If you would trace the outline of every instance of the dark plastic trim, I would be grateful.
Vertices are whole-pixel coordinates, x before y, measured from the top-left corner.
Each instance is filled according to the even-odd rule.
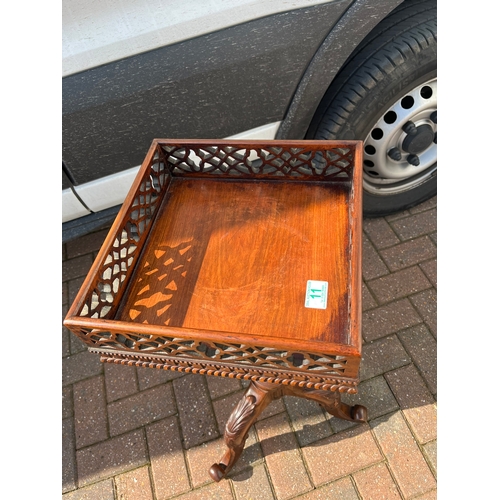
[[[358,0],[353,3],[335,25],[316,52],[299,83],[283,120],[277,132],[276,139],[301,139],[305,137],[316,110],[330,85],[344,64],[357,47],[378,23],[404,1],[401,0]]]
[[[120,205],[97,212],[95,212],[85,216],[62,224],[62,242],[63,244],[109,225],[113,222],[121,207]]]

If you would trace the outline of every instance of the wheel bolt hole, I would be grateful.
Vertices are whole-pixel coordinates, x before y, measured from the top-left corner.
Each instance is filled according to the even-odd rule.
[[[370,160],[364,160],[364,162],[363,162],[366,167],[373,168],[375,163]]]
[[[428,99],[433,95],[433,91],[432,88],[428,86],[424,86],[420,91],[421,98]]]
[[[383,132],[380,128],[376,128],[372,130],[371,134],[372,138],[376,140],[380,140],[383,136]]]
[[[385,123],[390,124],[394,123],[397,119],[397,114],[393,111],[389,111],[384,115],[384,119]]]
[[[410,109],[414,104],[414,98],[411,96],[405,96],[401,101],[401,106],[405,109]]]
[[[375,147],[371,145],[366,145],[364,149],[366,154],[373,155],[377,152],[376,151]]]
[[[378,172],[371,170],[373,171],[369,171],[369,174],[374,176],[378,176],[379,174]]]

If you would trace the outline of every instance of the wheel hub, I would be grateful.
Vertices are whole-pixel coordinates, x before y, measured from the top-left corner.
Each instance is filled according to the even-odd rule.
[[[364,142],[363,173],[363,187],[365,191],[378,195],[392,195],[410,190],[425,182],[437,170],[437,79],[434,78],[416,86],[410,91],[396,100],[386,108],[372,127]]]
[[[435,134],[433,129],[429,124],[424,124],[416,127],[414,135],[407,135],[402,144],[402,149],[406,152],[412,154],[418,154],[422,152],[428,148],[432,143],[434,139]]]

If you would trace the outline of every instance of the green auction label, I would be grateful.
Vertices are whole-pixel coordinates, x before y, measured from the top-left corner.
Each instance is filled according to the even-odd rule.
[[[328,282],[324,281],[308,280],[307,283],[305,303],[305,308],[327,309],[327,302]]]

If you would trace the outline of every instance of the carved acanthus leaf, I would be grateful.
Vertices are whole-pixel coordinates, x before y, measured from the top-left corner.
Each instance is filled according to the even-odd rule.
[[[227,422],[226,427],[225,434],[227,438],[231,438],[237,435],[248,422],[248,420],[252,418],[253,413],[256,406],[256,399],[252,396],[246,396],[240,401]]]

